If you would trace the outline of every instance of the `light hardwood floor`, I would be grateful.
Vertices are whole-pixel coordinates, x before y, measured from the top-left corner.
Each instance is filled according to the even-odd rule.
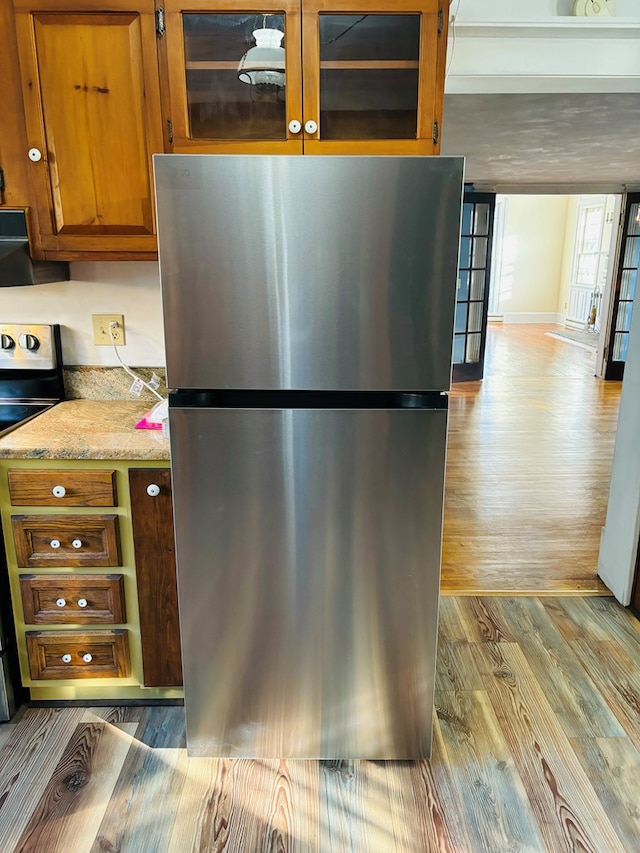
[[[536,325],[490,325],[484,382],[455,384],[450,396],[450,428],[446,478],[442,584],[443,593],[478,594],[530,593],[535,594],[607,594],[607,589],[596,576],[601,530],[605,520],[620,395],[621,382],[605,382],[594,377],[595,353],[544,334],[555,327]]]
[[[640,831],[640,622],[609,597],[467,597],[442,599],[433,758],[430,762],[342,762],[191,759],[186,756],[183,711],[181,707],[28,709],[17,722],[0,729],[0,852],[5,853],[265,853],[501,853],[508,851],[599,853],[636,852]]]

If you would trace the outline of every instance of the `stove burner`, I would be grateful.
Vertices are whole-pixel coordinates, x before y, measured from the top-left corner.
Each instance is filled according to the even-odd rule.
[[[38,403],[30,402],[15,403],[15,402],[8,403],[0,402],[0,438],[14,429],[22,425],[32,418],[55,405],[54,402],[47,403],[39,402]]]

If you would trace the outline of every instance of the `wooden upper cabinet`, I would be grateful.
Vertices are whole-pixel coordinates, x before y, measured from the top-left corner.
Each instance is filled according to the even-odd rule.
[[[61,258],[120,257],[153,257],[156,250],[153,192],[152,153],[163,151],[163,140],[153,0],[107,0],[98,4],[89,0],[15,0],[16,26],[28,140],[30,177],[38,210],[41,243],[46,255]]]
[[[259,4],[259,13],[254,0],[229,0],[225,4],[209,0],[190,0],[186,3],[172,1],[165,4],[166,18],[165,43],[174,152],[251,153],[302,153],[302,132],[301,29],[299,0],[268,0]],[[267,52],[271,70],[263,68]]]
[[[169,84],[168,110],[173,126],[173,150],[177,152],[391,154],[435,154],[439,153],[447,36],[449,0],[367,0],[366,4],[352,0],[268,0],[259,6],[246,0],[192,0],[188,3],[166,0],[166,38],[162,47]]]

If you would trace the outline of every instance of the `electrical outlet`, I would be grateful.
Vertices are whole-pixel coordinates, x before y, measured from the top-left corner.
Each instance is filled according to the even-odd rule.
[[[123,315],[102,314],[92,315],[94,345],[99,346],[112,346],[114,342],[116,346],[125,346],[125,338],[124,319]],[[110,324],[114,322],[118,324],[113,330],[113,339],[110,333]]]

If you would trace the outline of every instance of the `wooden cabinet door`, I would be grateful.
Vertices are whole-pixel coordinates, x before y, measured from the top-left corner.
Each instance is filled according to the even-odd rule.
[[[182,685],[182,670],[179,625],[170,469],[129,469],[129,479],[138,595],[143,666],[143,682],[146,687],[177,686]]]
[[[20,83],[15,27],[14,12],[10,3],[2,2],[0,6],[0,82],[0,102],[2,106],[2,128],[0,134],[0,204],[12,207],[26,207],[29,203],[29,195],[27,171],[27,149]]]
[[[300,28],[300,0],[264,0],[257,4],[252,0],[186,0],[166,0],[166,34],[161,44],[168,75],[173,151],[181,153],[302,153],[302,106]],[[242,82],[242,76],[248,79],[251,69],[243,76],[239,67],[244,55],[257,46],[254,32],[267,29],[272,37],[283,32],[283,39],[275,48],[284,47],[283,71],[261,76],[261,82]]]
[[[365,4],[349,0],[302,0],[303,20],[303,64],[304,152],[311,154],[352,154],[419,155],[439,153],[447,38],[448,0],[370,0]]]
[[[106,0],[98,5],[87,0],[15,0],[18,43],[30,160],[29,171],[37,204],[41,241],[46,257],[103,259],[106,251],[111,258],[153,257],[156,250],[151,154],[163,151],[163,144],[153,0]]]

